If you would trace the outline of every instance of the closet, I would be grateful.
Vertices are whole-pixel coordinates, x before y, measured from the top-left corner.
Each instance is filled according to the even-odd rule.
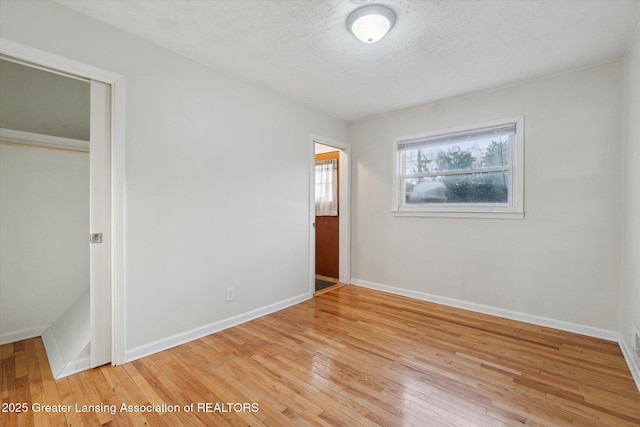
[[[42,336],[54,377],[58,378],[111,361],[109,332],[96,335],[96,328],[103,329],[111,324],[104,314],[109,312],[110,300],[96,304],[97,293],[109,288],[108,239],[99,242],[100,234],[108,236],[108,226],[110,89],[107,85],[37,67],[4,57],[0,61],[0,206],[0,344]],[[102,233],[95,233],[96,227],[105,228]],[[101,288],[96,288],[94,282],[102,283]],[[96,312],[103,318],[96,322]]]

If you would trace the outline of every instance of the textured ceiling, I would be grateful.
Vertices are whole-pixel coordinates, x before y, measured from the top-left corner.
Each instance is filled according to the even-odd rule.
[[[640,0],[550,1],[415,1],[389,0],[373,2],[388,5],[397,15],[396,25],[382,41],[374,44],[360,43],[344,26],[349,13],[368,1],[330,0],[280,1],[204,0],[196,1],[60,0],[59,3],[231,75],[257,82],[336,118],[354,120],[426,103],[622,58],[625,54],[640,20]]]

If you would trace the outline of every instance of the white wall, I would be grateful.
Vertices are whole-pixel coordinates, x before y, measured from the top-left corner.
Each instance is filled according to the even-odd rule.
[[[420,294],[428,294],[519,313],[611,331],[618,331],[618,323],[621,245],[623,114],[623,63],[608,64],[411,109],[353,124],[351,138],[354,156],[353,249],[353,276],[355,282],[390,286]],[[525,114],[525,220],[508,220],[396,217],[391,216],[391,187],[393,180],[392,138],[514,116]]]
[[[126,347],[130,355],[142,347],[159,348],[166,339],[272,304],[309,293],[309,135],[315,134],[338,140],[347,140],[348,128],[346,123],[322,115],[262,88],[234,79],[50,2],[2,2],[0,33],[2,37],[124,75],[126,80],[126,329]],[[236,301],[225,304],[225,287],[235,286]]]
[[[629,350],[633,350],[635,346],[633,335],[633,324],[640,332],[640,171],[638,167],[640,163],[640,32],[638,32],[628,54],[626,65],[626,144],[625,157],[625,194],[624,259],[623,282],[621,310],[621,333]],[[635,372],[640,372],[640,359],[635,357],[639,369]],[[640,388],[640,376],[636,380]]]
[[[39,335],[42,329],[53,323],[65,310],[89,285],[89,154],[85,153],[2,144],[0,151],[0,341],[7,342]]]

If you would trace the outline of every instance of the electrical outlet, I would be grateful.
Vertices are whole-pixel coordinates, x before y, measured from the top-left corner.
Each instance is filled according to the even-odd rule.
[[[228,287],[230,288],[226,288],[226,302],[234,301],[235,297],[235,291],[234,287]]]

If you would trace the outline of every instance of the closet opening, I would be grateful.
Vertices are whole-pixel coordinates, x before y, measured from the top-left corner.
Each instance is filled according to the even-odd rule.
[[[43,341],[54,377],[59,378],[112,361],[111,194],[111,85],[42,66],[3,54],[0,58],[0,158],[0,226],[1,234],[0,263],[2,267],[0,277],[0,343],[4,344],[40,336]]]

